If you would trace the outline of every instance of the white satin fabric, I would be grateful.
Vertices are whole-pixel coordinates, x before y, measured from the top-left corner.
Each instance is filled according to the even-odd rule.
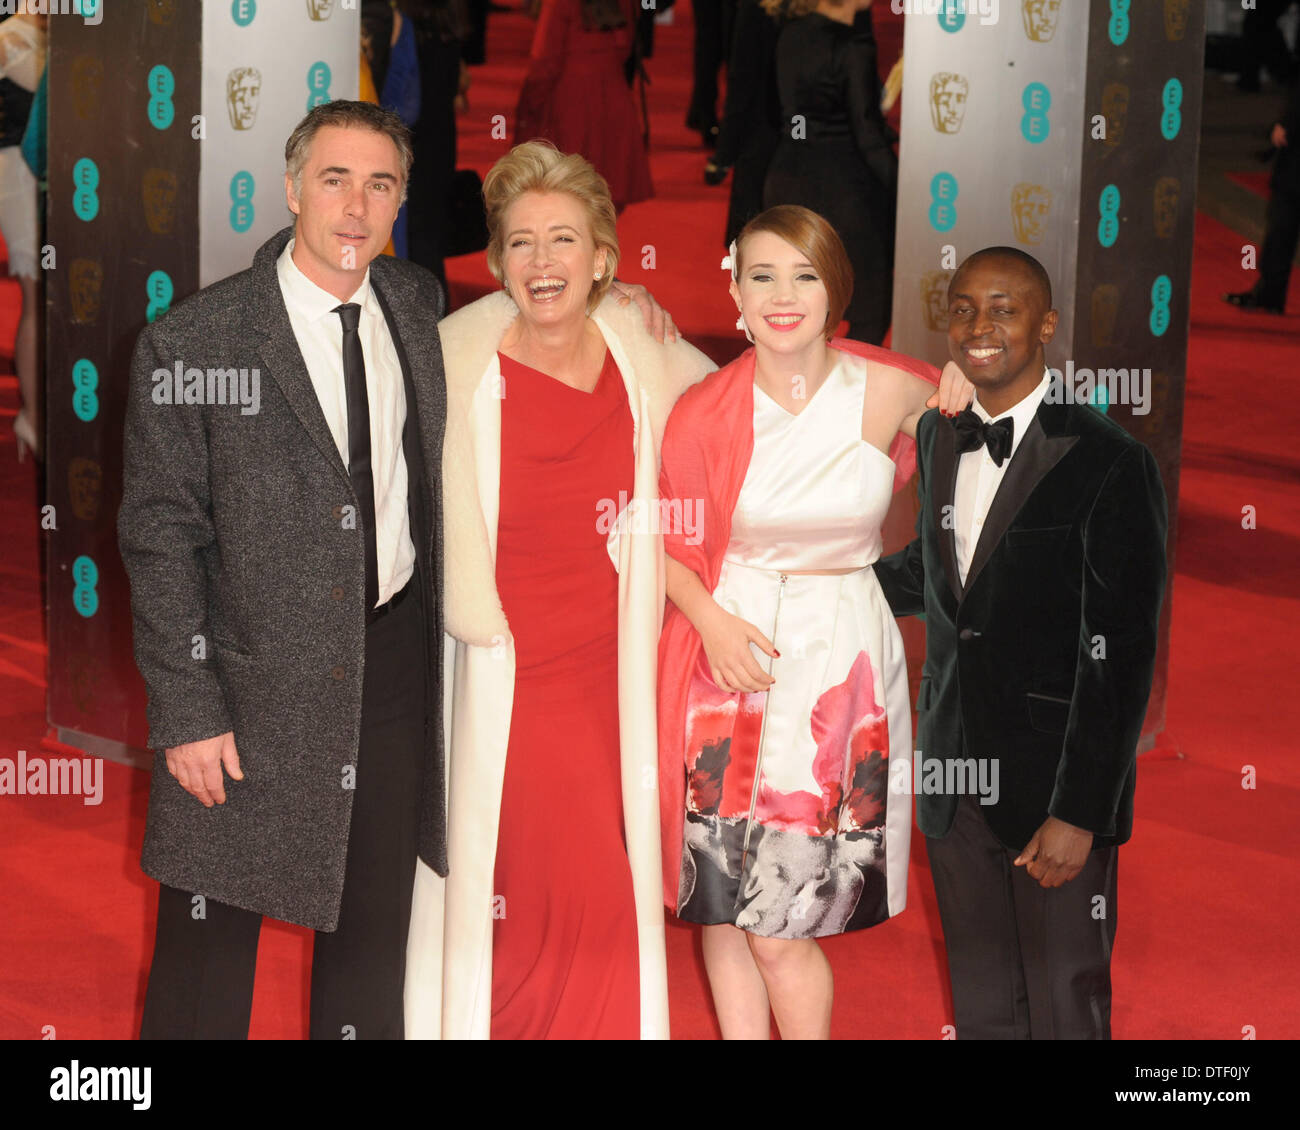
[[[861,438],[867,367],[864,359],[842,353],[823,383],[797,416],[789,413],[755,385],[753,453],[734,513],[725,560],[760,569],[787,571],[863,568],[878,560],[882,546],[881,527],[892,498],[895,466],[883,451]]]

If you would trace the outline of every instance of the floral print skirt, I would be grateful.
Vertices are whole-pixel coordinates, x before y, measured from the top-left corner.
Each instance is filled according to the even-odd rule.
[[[677,914],[683,919],[704,924],[730,923],[757,935],[788,939],[825,936],[874,925],[901,911],[905,904],[911,817],[911,718],[905,654],[895,621],[871,567],[840,576],[783,574],[726,561],[714,597],[724,609],[752,623],[772,641],[781,658],[774,659],[752,646],[757,661],[776,680],[766,693],[725,693],[713,683],[703,649],[691,678],[686,715],[687,796]]]

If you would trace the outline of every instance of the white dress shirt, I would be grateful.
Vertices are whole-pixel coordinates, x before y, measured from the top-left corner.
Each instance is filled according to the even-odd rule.
[[[415,553],[409,530],[407,466],[401,443],[407,408],[401,366],[384,314],[370,286],[368,269],[358,289],[348,301],[361,306],[358,330],[364,358],[369,409],[371,459],[374,493],[379,605],[386,602],[406,585],[414,569]],[[277,261],[278,279],[294,333],[326,421],[345,466],[349,463],[348,421],[342,345],[343,335],[341,316],[334,311],[341,301],[306,278],[291,258],[295,240],[291,239]]]
[[[1006,472],[1049,387],[1049,376],[1046,371],[1039,385],[1008,411],[999,416],[999,420],[1010,418],[1014,421],[1011,450],[1000,466],[996,464],[985,445],[959,455],[954,500],[954,529],[956,558],[961,585],[965,585],[967,576],[989,509]],[[977,391],[970,407],[986,423],[994,420],[979,402]]]

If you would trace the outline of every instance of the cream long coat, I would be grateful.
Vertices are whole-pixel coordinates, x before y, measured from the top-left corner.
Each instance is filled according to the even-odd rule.
[[[518,311],[507,295],[497,291],[449,316],[439,325],[447,383],[448,418],[443,453],[444,557],[444,720],[448,766],[448,879],[417,861],[405,990],[407,1038],[488,1038],[490,1030],[494,867],[516,664],[514,647],[495,583],[500,464],[502,380],[496,351]],[[657,778],[656,657],[665,598],[662,537],[639,523],[610,543],[619,573],[618,666],[622,802],[635,900],[639,948],[641,1037],[669,1037]],[[643,513],[656,511],[660,445],[667,416],[680,393],[714,367],[707,357],[683,341],[661,346],[646,330],[639,310],[607,297],[592,315],[623,377],[634,424],[634,499]]]

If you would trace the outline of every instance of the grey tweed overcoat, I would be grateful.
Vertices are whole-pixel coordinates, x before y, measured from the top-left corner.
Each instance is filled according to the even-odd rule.
[[[149,693],[150,744],[157,749],[141,867],[160,882],[307,927],[332,931],[337,927],[358,753],[364,656],[364,548],[354,493],[295,339],[279,286],[275,262],[294,231],[287,227],[260,248],[251,267],[185,299],[141,333],[134,355],[125,430],[125,482],[118,524],[120,550],[131,582],[135,656]],[[411,490],[411,525],[420,582],[430,616],[425,763],[418,855],[437,873],[447,873],[441,679],[434,641],[442,641],[441,457],[447,399],[437,324],[445,299],[434,275],[409,262],[381,256],[370,265],[370,281],[385,311],[403,367],[408,407],[403,443],[409,466],[423,464],[422,490]],[[206,809],[168,773],[163,749],[233,731],[245,780],[226,780],[227,803]],[[186,368],[259,371],[260,402],[254,415],[228,403],[159,404],[154,374]]]

